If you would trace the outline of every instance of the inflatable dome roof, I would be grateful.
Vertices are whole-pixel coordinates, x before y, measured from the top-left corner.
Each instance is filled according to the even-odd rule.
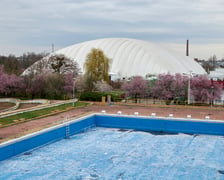
[[[82,72],[84,72],[83,66],[87,55],[91,50],[93,48],[97,48],[102,50],[106,56],[112,60],[110,70],[110,74],[116,76],[119,78],[129,77],[139,75],[144,77],[148,74],[156,75],[164,73],[176,74],[177,73],[188,73],[191,71],[197,74],[207,74],[202,67],[190,57],[180,55],[162,47],[157,44],[145,41],[133,39],[121,38],[107,38],[105,39],[99,39],[76,44],[59,50],[54,53],[59,54],[63,54],[68,57],[77,61]]]

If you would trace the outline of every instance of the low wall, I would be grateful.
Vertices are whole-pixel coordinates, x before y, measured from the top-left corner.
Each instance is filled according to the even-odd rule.
[[[51,102],[49,100],[43,99],[35,99],[33,100],[23,100],[19,102],[22,104],[29,103],[33,103],[33,104],[37,103],[42,104],[48,104]]]
[[[0,102],[7,102],[15,104],[15,105],[9,108],[2,110],[1,111],[1,112],[12,111],[18,108],[20,104],[20,100],[19,99],[11,98],[2,98],[1,97]]]
[[[49,104],[50,103],[49,100],[43,99],[26,100],[22,100],[14,98],[2,98],[1,97],[0,102],[8,102],[16,104],[12,107],[2,110],[1,112],[6,112],[15,110],[19,108],[20,104],[31,103],[45,104]]]
[[[33,110],[38,110],[46,108],[58,106],[64,104],[73,103],[71,102],[75,102],[78,100],[70,100],[61,102],[57,103],[49,104],[44,104],[37,106],[25,109],[19,109],[17,110],[4,112],[0,113],[0,118],[1,118],[13,115],[20,114],[26,112],[35,111]],[[37,100],[33,100],[33,102],[35,101],[39,101]],[[32,103],[32,101],[28,102],[31,103]]]

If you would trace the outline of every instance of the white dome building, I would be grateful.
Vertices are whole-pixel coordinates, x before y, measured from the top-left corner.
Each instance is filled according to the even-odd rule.
[[[112,60],[110,70],[110,74],[116,76],[116,78],[121,78],[134,76],[139,75],[144,77],[148,74],[152,74],[155,75],[163,73],[168,73],[172,74],[181,73],[188,73],[191,71],[197,74],[207,74],[202,67],[190,57],[184,56],[179,55],[154,43],[149,42],[140,40],[123,38],[108,38],[102,39],[94,40],[76,44],[59,50],[54,53],[59,54],[63,54],[68,57],[77,61],[82,72],[85,70],[83,68],[87,54],[91,51],[92,48],[98,48],[102,50],[106,56]]]

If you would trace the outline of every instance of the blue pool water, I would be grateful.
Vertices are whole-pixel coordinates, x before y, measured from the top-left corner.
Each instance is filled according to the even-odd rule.
[[[161,134],[129,130],[125,131],[120,129],[102,128],[97,127],[89,130],[84,133],[80,133],[71,137],[43,147],[0,162],[0,179],[63,179],[116,179],[126,179],[130,180],[145,179],[168,179],[172,180],[189,179],[224,179],[224,138],[221,136],[199,135],[177,134]]]

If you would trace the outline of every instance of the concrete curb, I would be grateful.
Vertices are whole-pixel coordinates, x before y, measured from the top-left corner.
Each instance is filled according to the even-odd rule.
[[[23,112],[28,112],[42,109],[51,107],[58,106],[64,104],[73,103],[71,102],[75,102],[78,100],[76,99],[74,100],[69,100],[61,102],[51,104],[47,103],[49,104],[44,104],[40,105],[37,107],[33,107],[25,109],[10,111],[0,113],[0,118],[6,117],[18,114],[25,113]],[[31,100],[33,101],[28,102],[30,103],[34,103],[34,101],[35,101],[38,103],[39,100]],[[27,103],[26,101],[25,103]]]

